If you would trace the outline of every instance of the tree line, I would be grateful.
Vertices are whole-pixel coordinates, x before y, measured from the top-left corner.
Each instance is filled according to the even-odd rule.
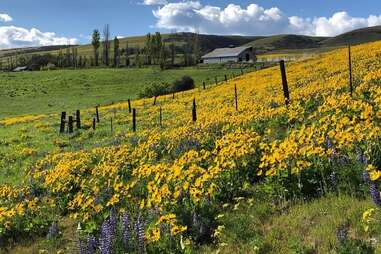
[[[199,62],[201,55],[201,51],[199,35],[195,34],[191,39],[189,36],[179,37],[175,34],[171,34],[164,39],[161,33],[157,32],[153,34],[149,33],[146,35],[144,44],[130,43],[128,39],[123,39],[123,45],[117,36],[111,37],[109,25],[105,25],[103,29],[102,33],[97,29],[93,30],[91,38],[91,45],[92,53],[87,52],[84,55],[84,49],[79,50],[79,46],[66,46],[55,53],[49,53],[40,54],[36,53],[30,54],[16,54],[0,59],[0,69],[5,70],[14,70],[16,67],[25,66],[30,70],[38,70],[62,68],[74,68],[107,67],[111,68],[130,67],[139,67],[157,65],[162,69],[166,69],[181,66],[192,66]]]

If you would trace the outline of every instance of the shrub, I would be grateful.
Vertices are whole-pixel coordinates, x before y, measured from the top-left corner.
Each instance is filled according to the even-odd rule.
[[[162,83],[156,84],[158,83],[154,83],[144,88],[143,91],[140,92],[139,96],[140,98],[149,97],[153,97],[168,94],[171,92],[170,85],[166,83]]]
[[[194,81],[190,76],[184,76],[180,79],[175,81],[172,86],[171,92],[178,92],[183,91],[190,90],[194,88],[195,88]]]

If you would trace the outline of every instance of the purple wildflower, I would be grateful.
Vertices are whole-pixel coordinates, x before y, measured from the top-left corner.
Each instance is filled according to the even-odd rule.
[[[337,231],[336,234],[337,240],[341,243],[345,241],[348,237],[348,226],[346,225],[342,226],[340,226]]]
[[[124,213],[122,217],[122,227],[123,233],[122,231],[123,237],[123,242],[125,246],[126,250],[128,249],[130,240],[130,231],[129,218],[128,213]]]
[[[112,208],[110,212],[110,215],[108,219],[112,233],[113,235],[115,231],[117,226],[117,217],[116,213],[115,208]]]
[[[137,237],[138,241],[139,253],[145,253],[145,236],[144,221],[142,221],[140,214],[138,217],[135,225],[136,229]]]
[[[378,206],[381,206],[381,201],[380,192],[379,192],[377,187],[376,184],[372,183],[371,185],[370,183],[370,193],[374,203]]]
[[[53,223],[52,223],[48,230],[47,239],[51,240],[52,239],[56,238],[59,234],[59,230],[58,226],[55,222]]]
[[[102,224],[101,229],[101,233],[99,241],[99,244],[100,254],[110,254],[112,253],[113,235],[112,224],[111,226],[109,220],[105,220]]]
[[[370,182],[370,176],[368,172],[369,171],[364,170],[366,171],[363,171],[362,175],[364,183],[369,184]]]
[[[364,164],[365,166],[367,163],[367,159],[364,154],[362,154],[358,157],[360,158],[358,159],[360,163]]]
[[[337,177],[335,172],[334,171],[330,174],[329,179],[330,177],[330,181],[333,187],[336,187],[337,185]]]
[[[91,254],[96,253],[97,245],[97,241],[95,237],[91,235],[90,235],[86,237],[87,245],[87,254]]]
[[[79,239],[79,253],[81,254],[85,254],[89,253],[87,251],[87,247],[85,243],[84,244],[83,240]]]

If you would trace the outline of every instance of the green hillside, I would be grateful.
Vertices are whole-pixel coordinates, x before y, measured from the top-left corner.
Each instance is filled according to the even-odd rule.
[[[376,26],[374,27],[364,28],[355,30],[347,33],[342,34],[332,38],[329,38],[321,42],[321,46],[325,47],[336,46],[341,46],[349,44],[356,45],[369,42],[378,41],[376,40],[381,40],[381,26]]]

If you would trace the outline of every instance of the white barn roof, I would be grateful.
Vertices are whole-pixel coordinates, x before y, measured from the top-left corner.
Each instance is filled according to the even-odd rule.
[[[202,55],[202,59],[208,58],[212,58],[231,57],[236,57],[238,56],[244,51],[251,48],[252,47],[248,47],[242,46],[243,47],[227,48],[218,48],[207,54],[203,56]]]

